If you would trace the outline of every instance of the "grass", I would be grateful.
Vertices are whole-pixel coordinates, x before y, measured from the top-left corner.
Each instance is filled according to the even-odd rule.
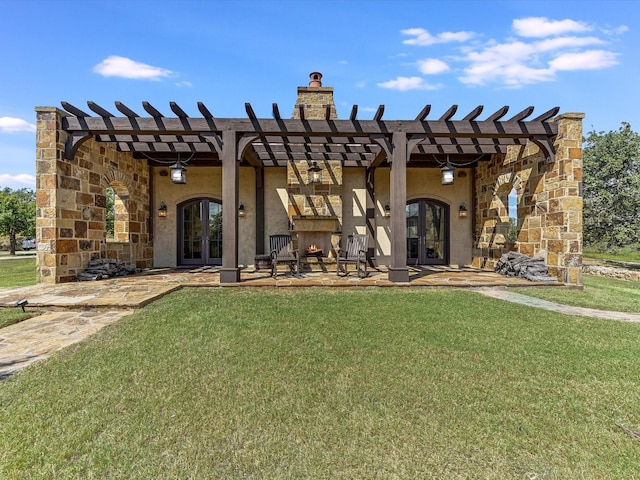
[[[555,287],[515,288],[513,290],[526,295],[567,305],[604,310],[618,311],[632,313],[640,313],[640,282],[634,282],[590,275],[583,275],[584,290],[569,290]]]
[[[28,368],[0,385],[0,478],[196,478],[200,479],[379,478],[637,478],[640,442],[631,435],[640,428],[640,325],[568,316],[498,301],[469,291],[380,289],[346,291],[313,289],[281,290],[186,289],[168,296],[82,342]]]
[[[0,288],[17,287],[21,286],[36,285],[36,261],[34,256],[28,256],[30,257],[20,258],[0,259]]]
[[[33,317],[36,313],[32,311],[24,313],[20,308],[0,308],[0,328],[1,328],[20,322],[29,318]]]
[[[622,262],[640,263],[640,245],[636,244],[635,244],[619,248],[614,252],[601,250],[596,247],[584,247],[583,254],[585,258],[590,258],[598,260],[610,260]]]

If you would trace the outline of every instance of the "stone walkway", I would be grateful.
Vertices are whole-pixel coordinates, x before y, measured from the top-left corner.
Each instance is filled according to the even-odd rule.
[[[218,268],[198,268],[193,270],[179,269],[159,269],[137,275],[93,282],[78,282],[55,285],[39,285],[0,290],[0,307],[15,307],[17,301],[25,298],[29,302],[26,309],[39,309],[43,314],[0,330],[0,380],[8,377],[24,367],[90,335],[155,300],[182,287],[267,288],[321,287],[350,288],[399,286],[387,280],[387,271],[381,268],[372,270],[364,280],[352,274],[346,277],[337,277],[334,271],[320,272],[298,276],[280,275],[274,280],[267,271],[242,270],[240,283],[220,285]],[[522,279],[509,278],[490,272],[468,268],[427,267],[423,268],[410,268],[410,281],[400,287],[451,287],[474,288],[483,294],[540,308],[546,308],[566,313],[640,322],[640,315],[621,314],[616,312],[602,312],[553,304],[515,293],[507,288],[538,285]]]

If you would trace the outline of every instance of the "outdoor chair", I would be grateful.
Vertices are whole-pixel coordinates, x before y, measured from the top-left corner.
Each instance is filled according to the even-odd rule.
[[[348,236],[345,249],[339,249],[337,257],[337,275],[342,276],[348,275],[348,264],[355,264],[358,276],[363,278],[367,276],[367,261],[366,256],[369,240],[369,234],[355,234]]]
[[[280,264],[288,265],[292,274],[298,274],[300,271],[300,263],[297,250],[293,249],[292,237],[289,235],[280,234],[276,235],[270,235],[269,238],[271,261],[271,271],[272,277],[277,277],[277,266]]]

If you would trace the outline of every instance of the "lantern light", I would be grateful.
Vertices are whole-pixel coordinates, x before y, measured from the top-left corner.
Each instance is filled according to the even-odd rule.
[[[312,184],[321,183],[322,177],[322,168],[318,166],[317,162],[313,161],[312,165],[308,170],[308,183],[314,183]]]
[[[158,216],[161,217],[167,217],[168,213],[168,209],[166,204],[163,202],[161,202],[159,207],[158,210]]]

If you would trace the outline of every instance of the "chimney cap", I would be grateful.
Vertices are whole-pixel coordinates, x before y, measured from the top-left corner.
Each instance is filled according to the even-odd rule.
[[[309,87],[321,87],[322,85],[322,73],[318,72],[313,72],[310,74],[310,78]]]

